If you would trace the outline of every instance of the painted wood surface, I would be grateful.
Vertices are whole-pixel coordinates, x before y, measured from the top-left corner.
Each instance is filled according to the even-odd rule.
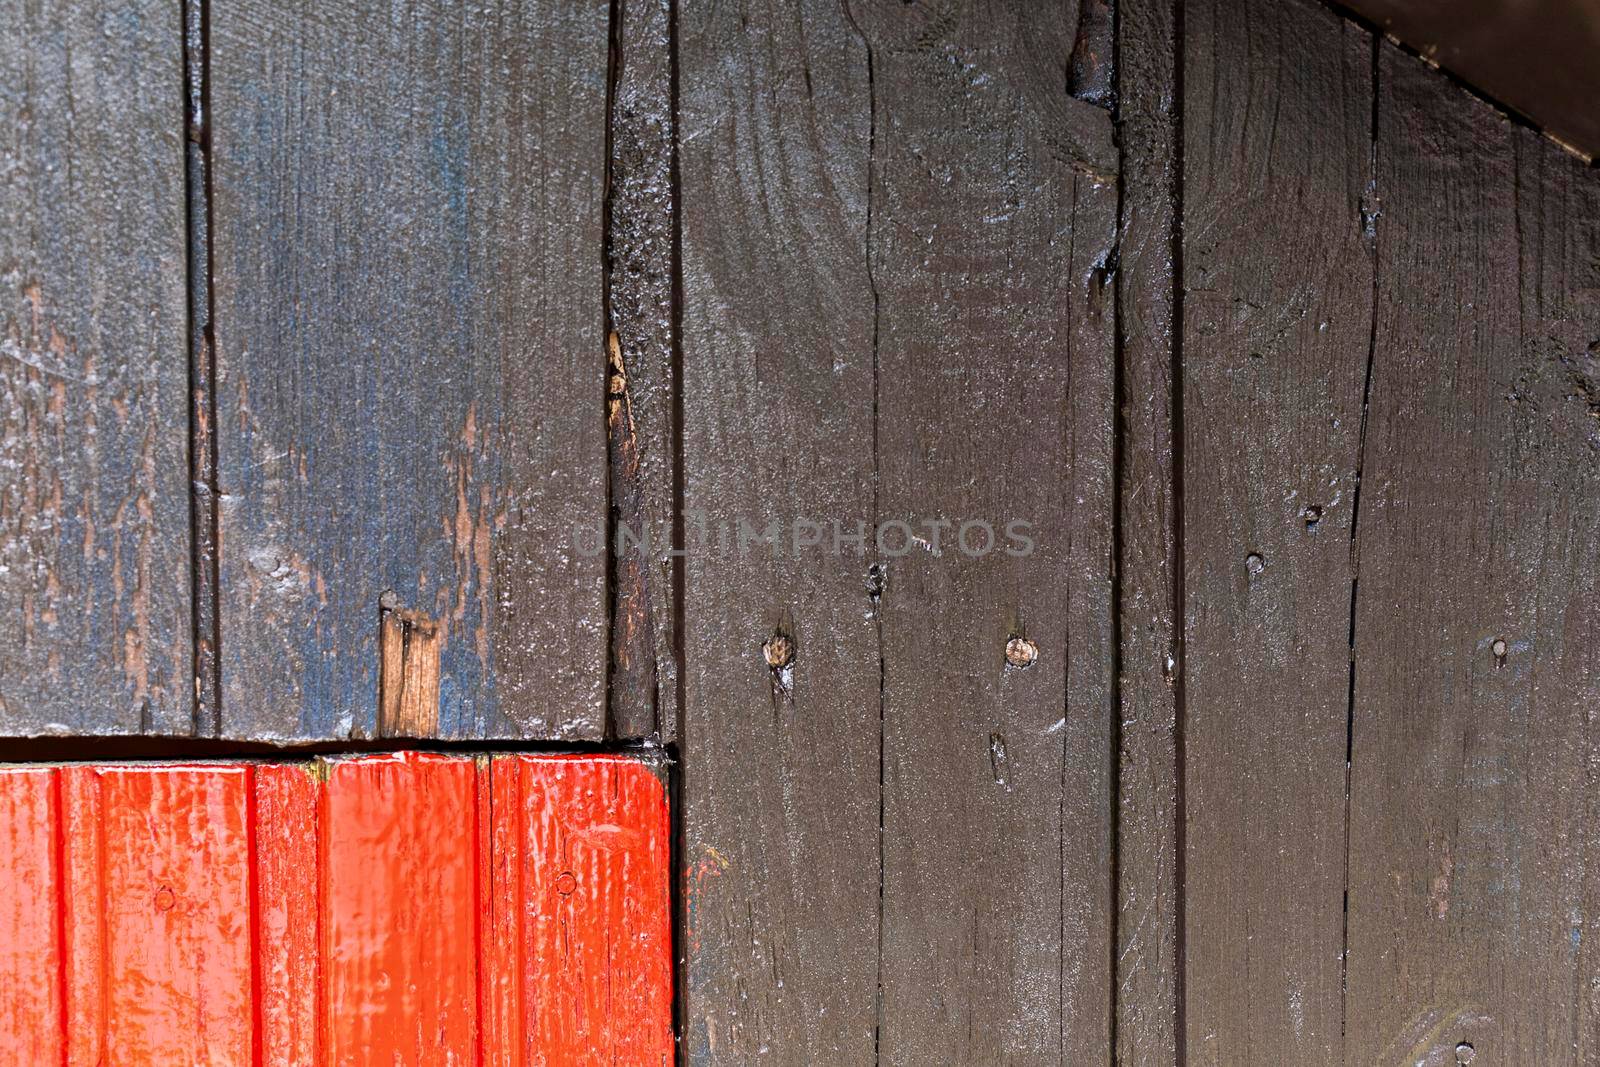
[[[440,628],[439,737],[601,738],[606,672],[605,558],[591,547],[606,523],[602,205],[606,164],[607,4],[501,4],[463,12],[421,0],[383,11],[251,3],[217,5],[210,18],[210,107],[219,505],[222,733],[251,738],[363,738],[378,734],[379,601],[387,593]]]
[[[879,895],[880,650],[874,600],[883,587],[870,547],[873,510],[874,299],[867,244],[872,118],[867,50],[836,2],[785,0],[771,5],[684,5],[679,14],[686,571],[682,810],[685,907],[684,1049],[689,1063],[869,1064],[874,1057]],[[773,523],[777,545],[760,540]]]
[[[1113,296],[1109,284],[1115,221],[1117,161],[1108,112],[1061,93],[1078,29],[1076,7],[959,5],[942,20],[897,2],[850,5],[871,50],[873,126],[869,265],[878,307],[874,343],[877,554],[886,582],[880,599],[883,851],[878,1055],[886,1063],[1088,1063],[1109,1059],[1111,996],[1111,614]]]
[[[1183,902],[1180,851],[1183,816],[1180,768],[1183,632],[1179,443],[1181,400],[1177,362],[1175,266],[1179,260],[1176,72],[1179,42],[1175,8],[1166,0],[1121,0],[1115,77],[1120,150],[1119,269],[1113,274],[1118,336],[1116,515],[1117,725],[1116,900],[1116,1062],[1131,1064],[1175,1063],[1180,1043]]]
[[[612,659],[608,711],[614,736],[675,739],[680,702],[678,612],[683,567],[673,548],[679,546],[680,373],[676,349],[677,213],[674,173],[676,122],[673,94],[672,11],[670,0],[621,0],[614,9],[607,256],[607,311],[613,339],[607,393],[612,515],[613,558]]]
[[[7,7],[7,42],[0,46],[0,167],[6,175],[0,195],[0,605],[5,649],[0,658],[0,735],[191,732],[193,712],[188,466],[182,14],[177,0],[108,0],[87,5],[51,2]]]
[[[1186,1011],[1188,1049],[1198,1063],[1267,1065],[1341,1062],[1345,860],[1346,759],[1355,510],[1359,479],[1363,397],[1372,326],[1371,37],[1313,3],[1287,3],[1187,5],[1185,9],[1182,297],[1185,779]]]
[[[1349,908],[1348,1054],[1353,1061],[1449,1063],[1468,1047],[1476,1063],[1587,1064],[1600,1055],[1596,915],[1597,698],[1595,589],[1600,511],[1600,393],[1600,186],[1594,173],[1384,45],[1378,75],[1378,313],[1359,534],[1360,591],[1356,604]]]
[[[0,859],[0,988],[8,1010],[0,1027],[0,1062],[9,1064],[344,1063],[669,1063],[672,1053],[666,795],[653,767],[625,757],[502,756],[489,759],[402,754],[293,764],[90,765],[0,770],[0,807],[9,848]]]

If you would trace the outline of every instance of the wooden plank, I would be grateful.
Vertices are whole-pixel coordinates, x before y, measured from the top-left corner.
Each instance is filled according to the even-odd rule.
[[[1383,46],[1379,82],[1379,308],[1360,525],[1350,845],[1348,1051],[1351,1062],[1459,1063],[1469,1045],[1475,1063],[1580,1064],[1594,1060],[1597,968],[1593,950],[1597,732],[1595,576],[1600,559],[1596,411],[1600,190],[1593,172],[1582,169],[1395,49]]]
[[[119,0],[86,6],[52,1],[9,9],[12,30],[1,52],[0,163],[7,175],[0,201],[0,404],[0,606],[6,652],[0,659],[0,735],[191,732],[193,711],[188,462],[182,15],[177,0]]]
[[[961,5],[938,21],[904,4],[853,5],[871,47],[874,109],[871,265],[877,299],[877,551],[888,572],[882,599],[884,767],[881,1059],[897,1063],[1084,1063],[1109,1060],[1112,999],[1111,571],[1114,308],[1109,282],[1117,195],[1110,115],[1061,93],[1078,29],[1075,6]]]
[[[604,527],[606,511],[602,230],[608,5],[501,2],[462,13],[431,0],[414,0],[381,14],[312,4],[228,3],[211,13],[211,78],[223,733],[261,739],[373,736],[377,731],[379,598],[385,594],[440,627],[439,736],[601,738],[606,664],[605,558],[586,549]]]
[[[314,764],[261,764],[253,768],[252,863],[256,915],[254,968],[259,1029],[259,1063],[264,1067],[293,1067],[319,1063],[320,960],[321,840],[321,776]]]
[[[1179,1063],[1182,901],[1178,882],[1180,841],[1179,715],[1182,697],[1182,634],[1179,473],[1176,459],[1179,407],[1176,376],[1176,266],[1180,259],[1175,210],[1179,187],[1177,148],[1177,37],[1174,5],[1168,0],[1121,0],[1116,81],[1121,152],[1120,267],[1115,278],[1119,342],[1117,603],[1120,719],[1118,738],[1116,1021],[1117,1063],[1175,1065]]]
[[[60,981],[63,965],[61,851],[59,845],[61,821],[60,789],[57,774],[51,769],[6,768],[0,771],[0,885],[6,888],[0,895],[0,1059],[15,1065],[63,1063],[66,1039]]]
[[[65,936],[71,948],[67,1029],[72,1063],[245,1062],[252,1055],[252,922],[248,820],[249,768],[113,767],[82,765],[64,768],[66,809],[64,848],[72,858],[62,900]]]
[[[471,759],[413,754],[329,761],[323,811],[325,840],[321,844],[324,1056],[329,1063],[422,1063],[446,1050],[470,1051],[477,1046],[477,973],[478,925],[476,765]]]
[[[672,93],[671,0],[622,0],[615,7],[613,31],[617,38],[612,109],[607,247],[609,320],[615,345],[608,413],[611,447],[611,491],[615,517],[635,540],[616,543],[610,712],[614,736],[675,738],[680,701],[676,607],[682,566],[673,555],[678,500],[678,383],[675,356],[675,194],[673,168],[676,127]]]
[[[856,1064],[873,1061],[878,938],[879,653],[868,548],[873,505],[873,300],[866,241],[872,115],[867,54],[859,35],[832,0],[786,0],[770,5],[684,5],[678,13],[685,519],[685,687],[682,785],[686,919],[683,1009],[685,1055],[690,1063]],[[769,667],[762,647],[781,630],[795,651],[785,668]],[[776,522],[779,547],[754,540]],[[791,552],[797,519],[801,538],[822,542]]]
[[[515,781],[509,802],[494,805],[493,818],[519,827],[519,859],[493,894],[495,911],[507,906],[523,922],[518,978],[528,1062],[582,1062],[671,1065],[675,1047],[671,1016],[672,972],[668,846],[670,835],[665,789],[650,766],[625,757],[497,756],[492,774]]]
[[[1340,1063],[1351,551],[1360,463],[1363,394],[1372,326],[1371,173],[1372,56],[1370,36],[1315,3],[1190,4],[1184,13],[1183,300],[1183,544],[1185,580],[1186,1044],[1191,1061],[1206,1064]]]

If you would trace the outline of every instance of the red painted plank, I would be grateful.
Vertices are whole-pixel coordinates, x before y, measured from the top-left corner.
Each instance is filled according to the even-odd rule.
[[[60,860],[57,840],[60,824],[58,776],[51,770],[6,769],[0,772],[0,1064],[20,1066],[61,1062],[63,1037],[59,980],[63,962],[59,924]]]
[[[648,767],[628,758],[521,756],[498,758],[494,766],[496,825],[516,823],[509,836],[521,846],[520,862],[506,865],[506,884],[495,886],[496,908],[514,907],[526,924],[517,942],[521,949],[520,997],[527,1053],[523,1059],[499,1059],[501,1063],[669,1064],[672,1056],[667,800],[661,784]]]
[[[667,1064],[673,1055],[667,809],[665,792],[649,767],[632,759],[597,756],[509,756],[486,759],[406,754],[305,764],[87,765],[0,773],[0,1065],[260,1064],[266,1067],[349,1064]]]
[[[250,768],[243,766],[102,768],[79,766],[64,769],[67,853],[72,859],[64,895],[66,937],[72,953],[69,973],[74,985],[68,1029],[74,1045],[71,1063],[249,1063],[252,1045],[251,916],[247,820]]]
[[[319,880],[315,875],[319,851],[320,767],[309,764],[257,766],[254,789],[256,940],[255,966],[261,1067],[300,1067],[321,1062],[317,1041],[319,982]]]
[[[476,763],[469,759],[413,754],[331,762],[325,789],[324,900],[327,1062],[333,1064],[470,1063],[477,1043],[476,903]]]

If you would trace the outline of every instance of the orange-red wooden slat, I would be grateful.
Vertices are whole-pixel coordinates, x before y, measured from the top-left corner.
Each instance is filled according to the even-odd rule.
[[[515,770],[521,799],[516,814],[523,849],[519,909],[530,921],[522,936],[527,1048],[561,1053],[561,1063],[670,1064],[672,1041],[669,1017],[655,1010],[661,990],[670,989],[667,807],[662,787],[647,768],[632,760],[523,757],[498,763],[496,778]]]
[[[60,829],[59,785],[55,773],[44,770],[0,770],[0,1061],[19,1064],[60,1064],[63,1042],[61,982],[63,961],[59,908],[62,900],[58,840]]]
[[[347,1064],[665,1064],[672,1056],[666,798],[651,768],[633,759],[583,756],[503,756],[492,760],[406,754],[302,764],[93,766],[0,770],[0,1066],[205,1063],[278,1067]]]

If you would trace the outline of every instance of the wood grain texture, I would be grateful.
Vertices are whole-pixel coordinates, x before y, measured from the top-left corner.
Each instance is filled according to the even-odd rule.
[[[504,1065],[563,1063],[666,1064],[672,1057],[668,821],[659,767],[623,756],[464,757],[401,754],[310,763],[94,765],[0,770],[0,809],[12,849],[0,857],[0,996],[6,1006],[0,1064],[189,1062],[286,1065],[473,1063]]]
[[[1179,713],[1182,689],[1178,468],[1175,446],[1179,399],[1175,374],[1178,158],[1177,28],[1171,0],[1121,0],[1116,80],[1121,156],[1120,266],[1115,279],[1119,343],[1118,599],[1115,610],[1120,650],[1117,825],[1116,1055],[1122,1064],[1177,1064],[1179,1053],[1181,898],[1179,880]]]
[[[494,4],[465,12],[418,0],[376,13],[349,7],[244,3],[220,6],[211,17],[211,93],[224,734],[266,739],[371,736],[377,731],[379,597],[392,590],[399,605],[434,617],[441,627],[440,736],[601,738],[606,659],[605,560],[596,545],[606,516],[602,218],[608,55],[607,4]]]
[[[669,866],[669,822],[665,788],[650,766],[625,757],[516,756],[494,759],[493,819],[510,821],[520,846],[514,861],[497,866],[492,892],[494,913],[509,912],[522,922],[517,978],[526,1026],[518,1044],[527,1051],[498,1062],[622,1064],[669,1067],[675,1048],[670,1009],[672,984]]]
[[[871,265],[877,300],[878,553],[888,572],[882,599],[884,754],[882,993],[880,1063],[1088,1063],[1109,1061],[1112,994],[1111,579],[1114,309],[1110,278],[1116,199],[1110,115],[1063,92],[1078,23],[1073,6],[952,4],[940,19],[899,3],[859,3],[851,8],[872,49],[874,116]],[[1032,641],[1038,658],[1022,668],[1007,663],[1008,642]]]
[[[607,242],[609,322],[617,344],[609,411],[613,516],[628,532],[616,541],[610,707],[612,733],[619,737],[657,736],[666,743],[675,739],[680,695],[676,606],[681,565],[673,555],[678,481],[678,385],[675,355],[676,204],[673,171],[676,122],[673,104],[672,5],[669,0],[622,0],[614,8],[615,78],[610,119],[611,144]]]
[[[684,1048],[689,1063],[868,1064],[874,1059],[878,888],[879,654],[868,576],[873,500],[873,301],[866,236],[872,114],[866,48],[834,1],[786,0],[779,3],[684,4],[679,13],[680,152],[683,277],[686,689],[682,732],[683,873],[687,915],[683,992]],[[783,671],[768,667],[762,645],[780,629],[795,643],[794,662]],[[775,521],[778,546],[757,541]]]
[[[82,765],[60,770],[64,803],[61,837],[66,871],[61,887],[62,928],[68,951],[63,1029],[69,1040],[67,1063],[248,1062],[253,1045],[251,962],[253,944],[248,821],[251,768],[105,767]]]
[[[0,53],[0,164],[7,176],[0,197],[0,636],[0,735],[191,732],[193,711],[188,465],[182,13],[176,0],[107,0],[84,5],[51,2],[7,7],[10,31]]]
[[[60,793],[55,773],[48,769],[8,768],[0,771],[0,885],[6,888],[0,895],[0,1063],[10,1067],[62,1063],[65,1041],[59,980],[64,952],[61,922],[62,874],[57,841],[61,822]]]
[[[1190,1061],[1207,1065],[1341,1062],[1345,788],[1354,503],[1359,473],[1363,394],[1372,324],[1372,256],[1365,212],[1371,193],[1371,37],[1313,3],[1189,4],[1185,9],[1183,205],[1183,524],[1185,580],[1186,1040]]]
[[[1581,1064],[1596,1056],[1595,860],[1597,727],[1595,576],[1600,552],[1600,436],[1594,390],[1600,322],[1600,186],[1587,171],[1386,44],[1379,74],[1378,316],[1359,542],[1349,907],[1348,1057],[1353,1062],[1451,1063],[1466,1044],[1480,1063]]]

